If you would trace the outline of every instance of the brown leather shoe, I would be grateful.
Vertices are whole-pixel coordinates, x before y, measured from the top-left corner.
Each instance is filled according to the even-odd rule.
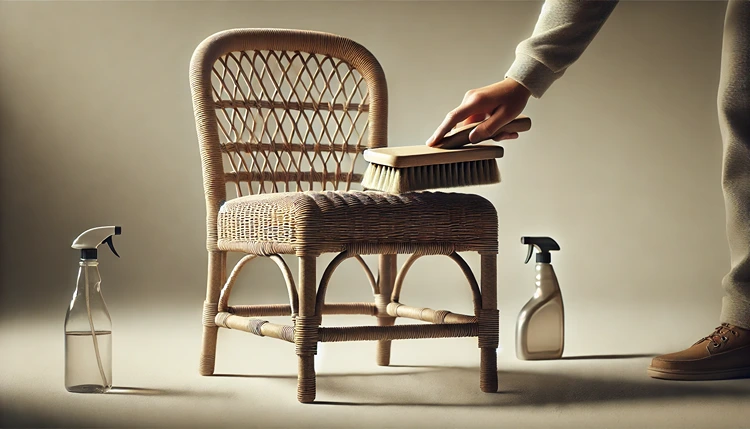
[[[672,380],[713,380],[750,377],[750,330],[740,328],[724,323],[710,335],[701,339],[688,349],[678,352],[655,357],[647,371],[649,377]]]

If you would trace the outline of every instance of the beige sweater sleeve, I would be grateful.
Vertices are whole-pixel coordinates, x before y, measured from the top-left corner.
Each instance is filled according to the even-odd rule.
[[[515,60],[505,76],[514,79],[529,89],[534,97],[540,98],[552,84],[556,80],[562,76],[568,67],[578,59],[599,31],[618,3],[616,0],[601,1],[581,0],[545,0],[540,15],[532,35],[517,46]]]

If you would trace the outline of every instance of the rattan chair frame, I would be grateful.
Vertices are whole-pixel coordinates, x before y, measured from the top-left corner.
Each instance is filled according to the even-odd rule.
[[[316,184],[325,189],[328,184],[345,192],[362,177],[354,168],[344,173],[335,154],[331,170],[325,171],[332,157],[324,158],[323,171],[315,172],[311,161],[309,171],[300,171],[292,158],[288,167],[268,169],[240,169],[246,160],[231,154],[252,152],[262,158],[249,163],[265,168],[272,164],[269,154],[287,150],[290,155],[317,156],[326,151],[357,155],[367,148],[387,147],[387,119],[388,97],[385,75],[378,61],[366,48],[347,38],[322,32],[279,29],[233,29],[219,32],[205,39],[195,50],[190,65],[190,81],[202,166],[206,207],[208,266],[207,291],[203,309],[203,335],[199,374],[214,374],[218,328],[228,328],[294,343],[298,361],[298,401],[305,403],[314,401],[316,394],[314,359],[318,342],[357,341],[378,341],[376,363],[384,366],[390,363],[391,340],[424,338],[477,337],[480,350],[480,389],[487,392],[497,391],[497,355],[499,332],[496,287],[496,231],[493,245],[474,248],[435,242],[394,244],[354,243],[336,256],[317,281],[316,260],[323,251],[311,245],[293,247],[269,244],[249,252],[227,273],[227,254],[234,249],[222,246],[218,239],[218,213],[227,199],[227,184],[234,184],[239,196],[243,181],[252,192],[252,183],[262,182],[258,192],[278,192],[282,186]],[[258,79],[271,79],[277,91],[283,82],[294,88],[286,69],[278,79],[272,77],[268,57],[284,63],[283,59],[301,60],[305,65],[313,61],[308,77],[314,81],[315,67],[329,60],[349,70],[342,77],[349,80],[353,69],[367,86],[367,94],[356,104],[349,95],[342,103],[328,102],[250,97],[238,89],[243,83],[250,87],[251,74]],[[448,311],[408,306],[399,302],[403,281],[412,264],[423,255],[447,255],[458,264],[467,279],[473,297],[474,315],[463,315]],[[310,146],[304,140],[294,144],[286,134],[278,144],[279,125],[274,136],[265,130],[268,141],[243,139],[248,120],[243,118],[240,131],[226,110],[239,109],[267,109],[265,120],[287,120],[289,112],[308,111],[320,116],[322,111],[335,112],[346,112],[334,117],[334,132],[343,142],[337,143],[330,138],[327,145],[318,140]],[[238,275],[247,264],[257,257],[269,257],[281,269],[289,294],[289,304],[257,305],[229,305],[229,299]],[[327,286],[337,267],[348,258],[354,258],[364,267],[375,302],[325,303]],[[323,314],[354,314],[376,316],[377,326],[320,327]],[[344,129],[341,118],[350,112],[367,116],[366,144],[362,145],[365,135]],[[481,255],[481,283],[477,282],[470,267],[456,251],[475,250]],[[293,254],[300,259],[296,284],[293,274],[280,254]],[[379,254],[377,277],[362,258],[363,254]],[[292,316],[293,325],[274,324],[261,316]],[[262,71],[242,69],[264,55]],[[397,316],[429,323],[394,325]],[[411,254],[400,270],[396,267],[398,253]],[[296,119],[307,122],[308,134],[311,127],[309,118],[300,114]],[[324,83],[328,87],[335,78],[342,79],[338,71]],[[398,228],[401,219],[383,219]],[[230,70],[229,59],[234,59],[237,70]],[[218,112],[222,112],[227,120],[223,125]],[[294,129],[298,138],[309,137]],[[228,138],[222,143],[220,134]]]

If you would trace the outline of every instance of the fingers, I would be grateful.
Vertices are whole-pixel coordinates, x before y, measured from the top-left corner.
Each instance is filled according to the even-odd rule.
[[[463,104],[458,107],[447,114],[443,121],[431,137],[427,140],[426,144],[429,146],[433,146],[438,141],[455,126],[460,122],[468,118],[472,113],[472,106],[465,104]]]
[[[502,127],[507,124],[523,111],[530,94],[524,87],[511,79],[506,79],[500,82],[484,87],[467,91],[460,105],[448,114],[433,134],[425,143],[432,147],[438,142],[452,129],[460,123],[464,125],[476,122],[483,122],[469,134],[470,143],[475,143],[492,138],[497,137],[501,140],[517,138],[517,133],[507,133],[501,136],[496,136]]]
[[[487,119],[490,116],[486,113],[476,113],[471,115],[460,123],[459,122],[458,127],[474,123],[481,122]]]
[[[477,143],[492,138],[499,130],[513,119],[515,115],[508,114],[508,110],[504,106],[500,106],[488,119],[478,126],[470,133],[469,137],[470,143]]]
[[[504,132],[499,133],[499,134],[492,138],[495,141],[499,141],[497,142],[504,140],[517,139],[519,135],[517,132],[512,132],[510,133]]]

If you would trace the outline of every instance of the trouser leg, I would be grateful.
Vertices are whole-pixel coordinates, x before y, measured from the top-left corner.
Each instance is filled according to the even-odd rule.
[[[726,295],[723,300],[721,321],[750,329],[750,1],[731,0],[728,4],[725,21],[720,82],[718,97],[719,116],[724,149],[723,156],[722,181],[725,200],[727,223],[727,231],[731,260],[731,271],[723,278],[723,285]]]

